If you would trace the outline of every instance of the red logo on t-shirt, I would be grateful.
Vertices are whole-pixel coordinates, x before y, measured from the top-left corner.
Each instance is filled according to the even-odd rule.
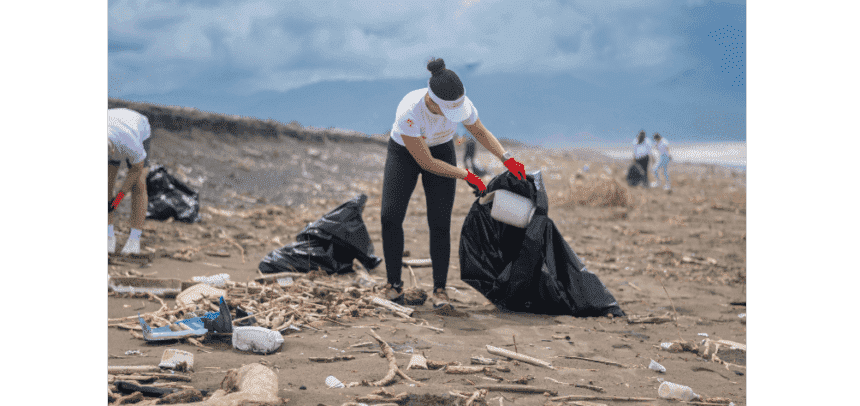
[[[408,125],[408,126],[412,127],[414,124],[414,123],[411,119],[407,119],[406,122]]]

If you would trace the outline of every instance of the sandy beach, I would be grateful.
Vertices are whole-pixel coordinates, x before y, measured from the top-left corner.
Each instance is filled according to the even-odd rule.
[[[614,295],[628,318],[579,318],[502,312],[460,279],[458,248],[463,221],[474,198],[465,182],[458,182],[452,221],[452,245],[448,287],[458,313],[441,315],[426,304],[414,307],[413,322],[383,309],[323,321],[283,335],[284,343],[277,352],[267,355],[235,350],[227,337],[201,339],[202,348],[184,340],[152,345],[137,337],[138,331],[108,326],[108,366],[157,365],[165,349],[174,348],[193,353],[194,367],[187,385],[207,396],[220,388],[229,370],[259,362],[277,375],[277,395],[291,405],[343,405],[367,397],[378,388],[359,386],[330,390],[324,382],[330,374],[345,383],[380,380],[390,365],[379,354],[379,346],[355,346],[365,342],[375,343],[371,328],[394,349],[395,362],[417,385],[401,378],[384,388],[394,394],[408,394],[393,402],[376,401],[365,404],[456,405],[467,400],[452,393],[473,394],[483,385],[520,385],[545,389],[537,393],[490,391],[474,404],[525,405],[573,404],[563,396],[595,396],[593,405],[668,405],[677,403],[657,396],[661,380],[686,385],[712,404],[746,405],[746,351],[723,344],[714,359],[705,339],[746,344],[746,172],[704,163],[745,163],[746,149],[744,143],[673,146],[672,191],[628,187],[624,181],[630,150],[510,148],[529,171],[542,170],[550,198],[549,215],[571,247]],[[194,224],[147,220],[142,237],[143,246],[156,253],[146,266],[111,260],[108,275],[174,278],[189,282],[194,277],[229,273],[231,281],[246,288],[258,276],[257,265],[266,254],[291,242],[304,226],[358,193],[369,196],[363,215],[377,254],[381,257],[380,195],[385,154],[384,143],[299,140],[287,137],[217,134],[204,128],[181,132],[154,128],[151,159],[200,193],[202,221]],[[409,259],[430,258],[423,190],[419,181],[404,223]],[[497,358],[498,364],[482,372],[454,374],[440,370],[405,370],[412,354],[423,354],[428,360],[471,366],[471,357]],[[151,298],[108,293],[108,318],[114,319],[159,311],[163,304]],[[614,182],[625,192],[624,206],[603,206],[580,201],[585,189]],[[517,362],[488,353],[487,344],[547,361],[553,368]],[[351,273],[306,281],[335,287],[342,296],[357,275]],[[128,206],[120,207],[116,227],[120,245],[128,234]],[[414,268],[419,286],[429,292],[433,288],[430,268]],[[481,148],[477,161],[498,175],[504,168]],[[329,357],[352,354],[353,359],[329,363],[310,362],[309,357]],[[661,348],[662,342],[685,341],[687,350],[672,352]],[[368,272],[376,283],[385,283],[385,263]],[[652,360],[666,368],[665,374],[647,368]],[[169,310],[177,306],[176,299],[163,299]],[[137,404],[154,404],[155,400],[147,398]],[[621,398],[648,398],[633,403]]]

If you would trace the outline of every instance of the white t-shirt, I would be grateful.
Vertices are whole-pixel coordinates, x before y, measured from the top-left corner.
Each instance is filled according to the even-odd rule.
[[[108,136],[116,148],[115,155],[108,157],[113,160],[123,160],[128,159],[130,163],[135,164],[142,162],[146,157],[146,153],[143,146],[143,141],[150,137],[150,126],[147,118],[143,115],[135,111],[124,108],[108,109]]]
[[[637,140],[635,138],[633,142],[634,146],[634,158],[637,159],[642,158],[649,155],[652,148],[652,144],[650,140],[646,138],[641,144],[637,144]]]
[[[430,147],[442,144],[452,140],[457,128],[457,123],[452,122],[443,115],[436,115],[429,111],[424,101],[424,97],[427,93],[428,88],[422,88],[409,93],[402,99],[397,108],[396,117],[391,133],[391,138],[400,145],[405,145],[402,136],[422,137]],[[473,105],[470,115],[462,122],[467,125],[473,125],[478,119],[478,111]]]
[[[669,155],[668,148],[668,141],[664,138],[663,138],[657,143],[656,147],[659,155]]]

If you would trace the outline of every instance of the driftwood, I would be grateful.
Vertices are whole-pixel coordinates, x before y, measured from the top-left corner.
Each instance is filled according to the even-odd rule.
[[[655,401],[659,399],[653,398],[625,397],[612,396],[590,395],[568,395],[564,396],[555,397],[550,399],[552,401],[565,401],[588,400],[622,401]]]
[[[492,354],[502,356],[535,365],[549,368],[550,369],[555,369],[549,362],[525,355],[517,353],[504,349],[487,345],[486,347],[488,352]]]
[[[628,368],[627,366],[616,362],[600,360],[583,357],[574,356],[568,355],[563,355],[562,357],[569,359],[575,359],[606,364],[620,367],[624,368]]]
[[[409,394],[405,392],[395,395],[388,391],[383,388],[381,388],[367,395],[358,397],[356,399],[357,402],[376,402],[383,401],[392,402],[396,404],[402,403],[406,401]]]
[[[668,322],[673,321],[673,319],[669,317],[661,316],[646,316],[632,315],[627,317],[627,322],[630,324],[660,324]]]
[[[354,360],[356,356],[350,355],[343,355],[345,356],[322,357],[309,357],[309,360],[313,362],[325,363],[329,363],[333,362],[342,361]]]
[[[417,354],[413,354],[408,365],[407,366],[406,370],[413,369],[421,369],[426,370],[428,369],[427,362],[426,358],[422,355]]]
[[[601,387],[597,386],[582,384],[573,383],[569,383],[558,381],[550,377],[545,377],[545,379],[550,380],[556,383],[582,388],[593,390],[599,392],[605,392],[605,389]]]
[[[408,307],[402,306],[387,300],[377,297],[372,297],[371,303],[385,308],[391,310],[392,312],[405,314],[409,319],[414,311],[414,309]]]
[[[445,367],[445,372],[448,374],[464,374],[481,373],[489,371],[489,368],[485,366],[452,366],[454,365]]]
[[[472,406],[477,400],[482,399],[487,395],[488,391],[488,390],[484,389],[480,389],[476,391],[465,401],[464,406]]]
[[[432,262],[431,259],[404,259],[402,262],[403,266],[424,267],[428,267],[432,266]]]
[[[382,353],[388,361],[389,365],[389,370],[385,377],[375,382],[362,381],[362,385],[369,386],[386,386],[392,384],[398,375],[407,381],[416,385],[417,386],[422,386],[422,384],[414,380],[399,369],[397,365],[393,350],[376,332],[371,329],[369,333],[373,338],[377,340],[381,348]]]
[[[125,374],[133,374],[144,373],[148,372],[157,373],[162,372],[162,369],[156,366],[108,366],[108,374],[114,375]]]
[[[557,391],[551,389],[545,388],[536,387],[527,385],[476,385],[476,388],[481,389],[485,389],[489,391],[499,391],[510,392],[527,393],[538,394],[549,393],[552,395],[557,395]]]
[[[201,392],[193,388],[185,389],[181,391],[166,395],[160,398],[156,404],[173,404],[184,403],[197,402],[202,400],[203,396]]]
[[[496,360],[483,357],[479,356],[471,356],[470,360],[472,364],[483,365],[494,365],[498,362]]]

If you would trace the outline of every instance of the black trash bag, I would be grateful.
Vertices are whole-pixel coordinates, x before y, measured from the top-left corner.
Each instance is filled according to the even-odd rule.
[[[505,310],[537,314],[568,315],[579,317],[603,316],[611,313],[615,316],[625,316],[616,300],[595,274],[587,270],[580,258],[575,254],[548,216],[548,198],[539,172],[528,174],[526,181],[519,180],[512,174],[505,172],[492,180],[487,187],[487,193],[502,189],[524,196],[535,202],[536,212],[526,229],[501,223],[491,218],[492,201],[484,206],[475,200],[461,228],[460,252],[461,279],[480,292],[495,305]]]
[[[344,203],[309,225],[298,234],[295,242],[272,252],[262,260],[258,268],[262,273],[293,272],[308,272],[319,268],[330,274],[351,272],[353,259],[358,259],[366,269],[374,269],[381,263],[382,259],[374,255],[374,247],[361,216],[368,196],[362,194]]]
[[[640,164],[633,162],[628,170],[627,177],[627,182],[630,187],[635,187],[641,183],[643,184],[647,182],[644,170]]]
[[[171,217],[178,221],[189,223],[194,223],[202,220],[199,211],[199,198],[198,193],[169,174],[163,166],[159,165],[152,168],[147,176],[146,181],[148,197],[148,204],[146,218],[154,220],[166,220]]]

